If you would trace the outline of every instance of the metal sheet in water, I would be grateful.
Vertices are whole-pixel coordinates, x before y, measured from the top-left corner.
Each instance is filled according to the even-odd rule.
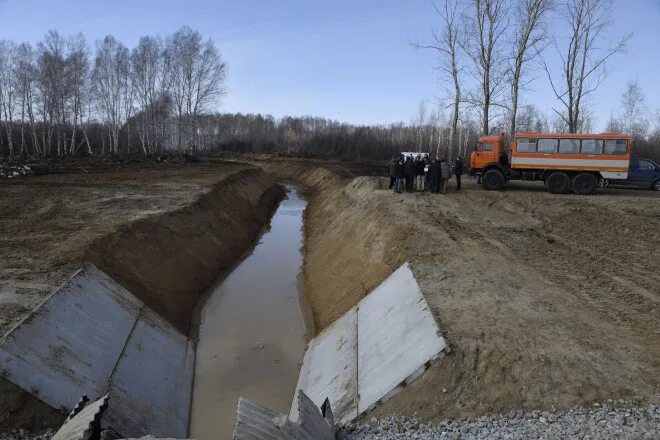
[[[145,308],[137,322],[111,380],[110,391],[110,404],[103,421],[125,436],[137,437],[149,434],[158,437],[187,437],[194,365],[194,352],[191,341],[151,310]]]
[[[313,339],[308,346],[300,372],[294,397],[289,416],[291,420],[297,420],[299,412],[298,407],[298,393],[302,391],[318,406],[322,405],[327,397],[330,401],[331,407],[336,420],[342,423],[347,423],[356,418],[358,408],[357,393],[358,389],[357,379],[358,359],[357,355],[358,317],[357,308],[354,307]]]
[[[91,436],[94,429],[107,405],[108,396],[106,395],[83,408],[80,412],[65,423],[50,440],[88,440]]]
[[[121,286],[90,264],[75,274],[72,278],[43,302],[32,314],[6,335],[0,346],[0,369],[4,377],[28,391],[38,393],[39,399],[56,408],[72,408],[83,394],[93,399],[100,397],[128,338],[143,303]]]
[[[448,347],[426,302],[410,268],[406,262],[359,303],[358,312],[358,390],[359,398],[358,413],[363,413],[407,379],[421,370],[428,361],[438,358]]]

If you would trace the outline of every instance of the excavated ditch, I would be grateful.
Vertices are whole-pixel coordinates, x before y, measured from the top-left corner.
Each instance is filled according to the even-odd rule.
[[[251,254],[212,290],[201,311],[193,392],[190,437],[202,440],[231,437],[238,398],[248,398],[282,413],[287,413],[294,392],[306,342],[306,330],[300,303],[304,293],[299,290],[299,275],[303,259],[301,250],[303,242],[302,230],[305,201],[294,188],[289,188],[288,197],[283,200],[270,221],[270,227],[261,237]]]

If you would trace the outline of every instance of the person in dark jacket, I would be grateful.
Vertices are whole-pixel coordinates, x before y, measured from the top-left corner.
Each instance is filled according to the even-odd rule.
[[[430,163],[427,175],[432,193],[438,193],[441,173],[440,168],[440,162],[436,159]]]
[[[405,161],[405,175],[406,191],[410,192],[413,190],[414,172],[414,164],[412,156],[408,156]]]
[[[463,173],[463,163],[461,157],[457,157],[454,168],[454,171],[456,179],[456,183],[457,191],[461,191],[461,177]]]
[[[401,193],[403,189],[405,176],[405,169],[403,155],[397,161],[395,165],[395,193]]]
[[[421,156],[422,155],[417,155],[416,159],[414,163],[415,188],[418,191],[424,191],[424,181],[425,163]]]
[[[389,188],[393,190],[394,186],[396,179],[395,166],[396,168],[397,157],[393,156],[390,160],[388,164],[389,166],[389,171],[390,181]]]

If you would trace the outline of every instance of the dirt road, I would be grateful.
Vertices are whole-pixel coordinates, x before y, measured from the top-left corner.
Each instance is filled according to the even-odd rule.
[[[293,163],[265,166],[308,186],[310,203],[306,216],[305,283],[319,332],[405,261],[410,261],[422,289],[454,351],[418,381],[376,411],[374,415],[417,414],[428,420],[503,412],[512,409],[566,407],[610,399],[657,399],[660,382],[660,194],[647,191],[609,190],[590,197],[547,194],[539,184],[515,184],[504,192],[487,192],[475,187],[474,181],[467,181],[461,194],[450,187],[450,194],[394,194],[386,188],[388,179],[365,177],[355,179],[339,178],[329,171]]]

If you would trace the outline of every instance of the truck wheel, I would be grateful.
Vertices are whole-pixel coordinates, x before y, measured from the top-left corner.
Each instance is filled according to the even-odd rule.
[[[653,184],[652,189],[654,189],[656,191],[660,191],[660,179],[658,180]]]
[[[547,191],[554,194],[562,194],[566,193],[570,189],[571,181],[569,177],[566,173],[560,171],[551,173],[545,180],[545,186]]]
[[[593,194],[596,190],[598,185],[598,181],[594,175],[590,173],[580,173],[573,178],[572,183],[574,193],[580,195],[588,195]]]
[[[502,172],[496,169],[492,169],[487,171],[483,174],[482,181],[482,185],[485,189],[490,190],[500,190],[504,187],[505,181],[505,177]]]

